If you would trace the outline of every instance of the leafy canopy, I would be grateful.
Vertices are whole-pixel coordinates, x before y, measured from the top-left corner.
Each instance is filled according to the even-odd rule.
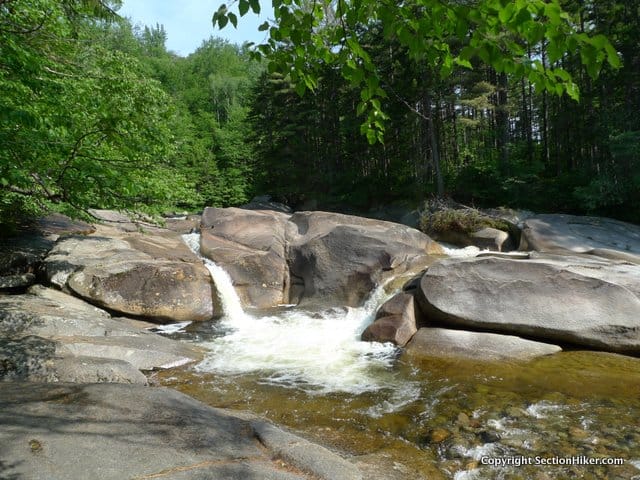
[[[19,209],[28,214],[35,214],[53,208],[77,213],[91,206],[108,207],[158,206],[174,202],[181,194],[186,182],[177,175],[168,175],[171,166],[167,163],[174,149],[171,121],[175,113],[169,98],[157,82],[146,77],[138,61],[125,53],[111,50],[103,37],[104,27],[116,18],[111,8],[119,3],[96,0],[9,0],[0,3],[0,181],[0,223],[19,215]]]
[[[386,115],[382,108],[382,101],[387,95],[379,67],[370,53],[370,47],[363,40],[363,32],[378,28],[383,39],[397,42],[406,49],[411,60],[439,72],[442,78],[448,77],[456,66],[472,68],[472,60],[479,60],[491,66],[498,72],[526,78],[538,89],[561,95],[565,93],[575,100],[579,99],[579,89],[569,73],[560,66],[549,67],[566,54],[577,53],[590,76],[596,77],[605,61],[615,68],[621,66],[618,54],[605,36],[582,31],[579,22],[563,10],[558,0],[413,0],[398,2],[386,0],[272,0],[275,22],[262,24],[259,30],[268,31],[269,37],[266,43],[257,46],[256,52],[269,58],[269,69],[289,75],[299,94],[317,87],[322,66],[328,64],[340,69],[342,76],[362,93],[357,112],[365,117],[362,129],[371,144],[382,140]],[[259,0],[236,0],[228,5],[223,3],[213,16],[213,24],[223,29],[227,24],[237,25],[238,16],[260,12]],[[530,47],[545,44],[549,62],[527,55]]]

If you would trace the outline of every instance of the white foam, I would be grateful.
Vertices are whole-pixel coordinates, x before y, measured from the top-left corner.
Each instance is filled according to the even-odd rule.
[[[359,308],[350,308],[345,311],[334,309],[321,315],[297,311],[288,311],[276,316],[266,316],[256,317],[246,314],[241,318],[225,316],[220,325],[232,330],[228,334],[203,345],[210,351],[205,360],[197,366],[197,370],[231,374],[259,372],[265,382],[287,386],[294,386],[320,393],[335,391],[358,393],[382,388],[386,385],[373,375],[372,370],[385,370],[391,365],[396,349],[393,345],[359,341],[360,334],[370,322],[374,311],[366,306]]]
[[[480,469],[473,469],[469,470],[463,470],[455,472],[453,479],[456,480],[475,480],[480,479]]]
[[[560,405],[553,404],[545,400],[529,405],[526,410],[527,414],[537,419],[542,419],[547,417],[551,413],[555,413],[561,411],[564,407]]]
[[[177,333],[182,331],[193,322],[188,321],[186,322],[182,322],[170,324],[162,325],[155,326],[148,329],[149,330],[158,333],[168,334]]]
[[[290,309],[276,315],[251,315],[244,312],[231,280],[224,270],[209,260],[204,259],[217,287],[225,316],[216,325],[226,334],[202,345],[210,351],[204,360],[195,367],[199,371],[223,374],[239,374],[258,373],[264,382],[301,388],[311,392],[324,393],[338,391],[360,393],[390,387],[390,367],[397,351],[394,345],[360,341],[360,334],[372,320],[377,308],[388,296],[381,287],[376,289],[361,308],[330,309],[319,314]],[[199,254],[199,234],[184,235],[186,243]]]
[[[468,258],[475,257],[482,252],[489,251],[487,250],[481,250],[475,246],[469,246],[462,248],[457,247],[444,243],[439,243],[447,256],[458,258]]]
[[[417,400],[421,398],[421,388],[417,382],[409,382],[399,383],[393,390],[389,398],[383,400],[379,403],[368,408],[364,413],[373,418],[380,418],[387,414],[401,411],[405,407]]]
[[[469,448],[465,448],[461,446],[456,446],[458,451],[462,456],[473,459],[479,461],[483,457],[495,456],[497,454],[498,448],[495,443],[487,443]]]

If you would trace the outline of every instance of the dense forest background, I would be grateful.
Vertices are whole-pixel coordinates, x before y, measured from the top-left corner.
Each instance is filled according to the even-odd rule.
[[[584,32],[606,34],[623,61],[619,70],[604,66],[596,80],[578,58],[553,51],[547,41],[519,46],[545,67],[558,65],[571,74],[581,91],[580,102],[535,88],[529,81],[500,73],[478,59],[470,69],[457,66],[445,80],[434,70],[411,59],[399,44],[382,39],[374,26],[362,32],[362,43],[380,66],[388,95],[381,106],[388,116],[383,143],[371,143],[361,131],[361,92],[350,87],[334,67],[327,65],[314,92],[299,96],[287,75],[268,71],[248,46],[236,46],[212,37],[185,59],[166,50],[166,33],[161,25],[137,26],[117,15],[117,3],[74,0],[0,0],[0,222],[5,228],[19,219],[51,209],[78,214],[90,207],[129,208],[159,213],[243,204],[256,194],[268,194],[295,207],[304,205],[337,210],[365,210],[389,204],[414,207],[433,195],[446,195],[476,206],[508,206],[543,211],[601,214],[640,223],[640,0],[567,0],[562,3]],[[461,39],[451,38],[451,49],[461,48]]]

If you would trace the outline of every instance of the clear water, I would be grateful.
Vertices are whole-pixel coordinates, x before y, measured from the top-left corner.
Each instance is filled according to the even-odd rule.
[[[176,336],[205,346],[208,353],[198,366],[160,373],[162,382],[212,405],[254,411],[346,454],[364,468],[370,467],[387,479],[557,479],[571,478],[640,480],[640,359],[611,354],[581,351],[565,352],[526,363],[489,363],[443,360],[413,363],[392,346],[359,342],[359,336],[387,294],[379,288],[360,309],[337,308],[322,312],[301,312],[289,307],[253,314],[244,312],[230,281],[219,269],[209,266],[221,293],[225,316],[219,321],[188,326],[187,332]],[[623,458],[623,466],[491,466],[480,463],[485,456],[501,457],[572,456]],[[464,256],[477,254],[465,248]]]

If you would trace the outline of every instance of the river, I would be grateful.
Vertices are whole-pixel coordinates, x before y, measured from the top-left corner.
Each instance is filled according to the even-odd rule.
[[[265,312],[244,312],[226,272],[206,261],[220,292],[224,316],[215,321],[176,327],[170,336],[201,345],[208,352],[204,360],[191,368],[160,373],[161,382],[214,406],[252,411],[285,425],[387,474],[387,478],[418,479],[537,479],[574,478],[597,479],[640,479],[640,359],[612,354],[584,351],[568,351],[523,364],[515,362],[483,363],[459,360],[433,360],[418,364],[403,357],[400,350],[388,344],[361,342],[359,336],[389,293],[379,287],[361,308],[336,307],[325,311],[305,312],[287,305]],[[184,238],[197,251],[198,237],[194,235]],[[618,465],[598,465],[594,463],[622,463]]]

